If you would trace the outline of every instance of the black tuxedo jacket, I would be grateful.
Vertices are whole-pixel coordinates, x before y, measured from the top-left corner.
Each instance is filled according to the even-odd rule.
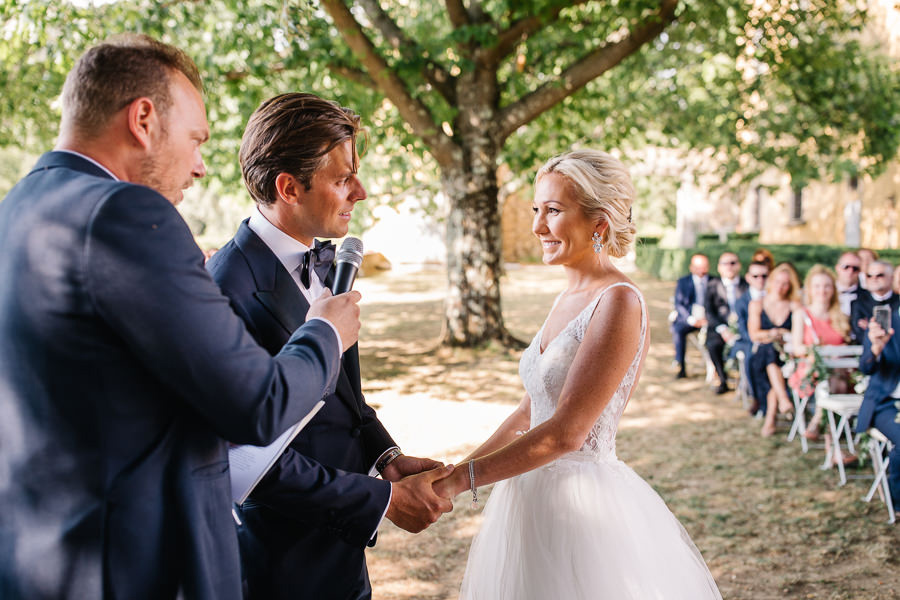
[[[356,345],[345,351],[336,391],[254,492],[243,510],[244,525],[239,531],[243,562],[250,598],[365,598],[371,594],[363,554],[390,500],[390,483],[365,475],[380,455],[395,444],[361,393],[358,350]],[[279,260],[244,221],[234,237],[208,261],[207,267],[257,342],[275,352],[291,330],[304,322],[309,304]]]
[[[874,307],[880,305],[889,305],[892,310],[896,310],[900,304],[900,298],[896,293],[892,293],[888,299],[883,301],[876,301],[868,290],[864,289],[858,289],[857,297],[851,304],[851,311],[850,318],[851,333],[856,344],[863,344],[867,334],[867,328],[863,328],[858,325],[860,320],[868,321],[872,316],[874,311]]]
[[[203,267],[203,257],[183,219],[169,201],[151,189],[115,180],[94,163],[67,152],[50,152],[0,203],[0,428],[0,598],[19,599],[241,599],[241,583],[237,539],[232,518],[226,439],[239,443],[267,444],[300,418],[335,384],[339,368],[339,343],[326,324],[314,322],[300,329],[274,358],[255,343]]]
[[[709,279],[707,287],[705,304],[708,322],[708,331],[714,331],[719,325],[728,324],[729,315],[731,311],[728,302],[725,286],[720,277],[713,277]],[[738,278],[737,289],[735,295],[735,307],[737,304],[737,300],[747,292],[749,286],[743,278]]]

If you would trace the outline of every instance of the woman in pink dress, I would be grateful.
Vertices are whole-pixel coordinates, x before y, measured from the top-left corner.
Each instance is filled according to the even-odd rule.
[[[848,342],[850,329],[848,318],[841,312],[836,289],[836,278],[831,269],[820,264],[816,264],[808,271],[804,284],[804,292],[806,299],[806,305],[795,312],[792,321],[792,338],[793,354],[803,359],[789,379],[789,384],[796,393],[803,395],[810,395],[813,390],[803,389],[803,380],[809,368],[809,346],[842,345]],[[810,438],[817,438],[821,414],[817,411],[812,418],[804,435]]]

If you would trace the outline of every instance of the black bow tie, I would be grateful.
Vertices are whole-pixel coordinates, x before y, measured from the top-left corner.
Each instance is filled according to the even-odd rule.
[[[315,270],[316,274],[323,283],[333,262],[335,255],[335,248],[334,243],[315,240],[315,246],[304,254],[299,269],[301,284],[308,289],[310,285],[310,267]]]

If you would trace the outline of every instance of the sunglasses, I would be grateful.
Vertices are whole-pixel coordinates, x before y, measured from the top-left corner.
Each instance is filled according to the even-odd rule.
[[[768,274],[749,274],[748,276],[753,279],[766,279],[768,276]]]
[[[719,264],[724,266],[729,265],[735,265],[739,264],[739,261],[733,260],[729,261],[720,261]]]
[[[841,265],[839,268],[843,270],[851,270],[855,272],[859,272],[862,268],[860,266],[852,265]]]
[[[883,278],[887,276],[887,274],[885,273],[875,273],[873,274],[868,274],[866,275],[867,279],[872,279]]]

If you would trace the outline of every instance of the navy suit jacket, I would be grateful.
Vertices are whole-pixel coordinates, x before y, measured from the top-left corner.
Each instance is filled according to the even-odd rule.
[[[695,303],[703,304],[703,301],[698,302],[696,298],[696,292],[693,282],[692,275],[689,274],[677,280],[674,301],[674,306],[676,313],[675,321],[672,323],[672,327],[678,329],[688,329],[692,327],[687,321],[688,317],[691,315],[692,307]]]
[[[361,393],[358,348],[356,344],[345,352],[336,392],[298,437],[252,495],[243,510],[244,526],[239,533],[250,598],[366,598],[370,591],[365,565],[365,549],[384,513],[390,498],[390,483],[365,475],[381,454],[395,444]],[[273,351],[280,347],[290,331],[305,320],[309,304],[281,262],[244,221],[233,238],[208,261],[207,267],[259,343]]]
[[[863,352],[860,358],[860,371],[870,377],[859,412],[857,420],[857,432],[864,432],[872,426],[873,418],[878,408],[886,404],[896,402],[890,395],[900,382],[900,318],[898,318],[898,308],[893,308],[891,314],[891,326],[895,331],[877,360],[871,352],[871,343],[866,334],[863,344]]]
[[[872,317],[875,306],[884,305],[889,305],[892,310],[897,310],[900,305],[900,296],[893,292],[887,300],[878,302],[872,296],[870,291],[863,289],[858,289],[857,297],[851,304],[851,313],[849,317],[852,336],[856,343],[862,344],[867,335],[867,329],[858,326],[858,321],[863,320],[868,321]]]
[[[50,152],[0,203],[0,422],[0,592],[3,599],[120,598],[153,600],[180,597],[218,600],[242,597],[237,539],[232,518],[226,439],[239,443],[267,444],[300,418],[337,382],[340,345],[327,324],[314,322],[297,331],[275,358],[255,343],[203,266],[203,257],[183,219],[169,201],[151,189],[115,180],[92,162],[67,152]]]

